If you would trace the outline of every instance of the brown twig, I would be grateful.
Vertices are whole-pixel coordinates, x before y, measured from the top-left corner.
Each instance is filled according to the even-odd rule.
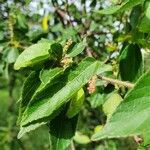
[[[65,20],[68,21],[67,16],[66,18],[66,13],[64,11],[57,7],[55,7],[55,11]]]
[[[68,22],[73,28],[74,26],[72,18],[71,20],[71,15],[69,11],[68,12],[68,8],[69,4],[68,6],[68,0],[66,0],[66,11],[65,9],[67,16],[68,14],[69,19],[68,17]]]
[[[109,33],[111,32],[106,32],[100,31],[96,32],[98,31],[91,31],[87,33],[87,36],[96,35],[94,34],[100,35],[104,34],[104,35]]]
[[[134,84],[128,82],[122,81],[115,79],[110,78],[99,75],[98,74],[98,78],[105,81],[110,83],[114,85],[116,84],[120,86],[123,86],[129,88],[133,88],[134,86]]]
[[[71,17],[68,11],[67,9],[67,11],[63,10],[58,7],[55,7],[55,10],[58,15],[59,16],[61,20],[67,21],[67,23],[68,23],[72,26],[74,27],[73,23],[71,19]],[[68,17],[67,18],[67,16],[68,16]]]

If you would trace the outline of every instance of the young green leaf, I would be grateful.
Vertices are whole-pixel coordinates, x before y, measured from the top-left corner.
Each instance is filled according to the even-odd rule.
[[[41,70],[40,75],[41,76],[39,76],[42,83],[45,84],[46,84],[52,80],[56,77],[63,73],[63,69],[61,68],[55,67],[57,68],[47,70],[45,69]]]
[[[137,82],[135,86],[126,96],[123,102],[118,106],[116,110],[112,115],[112,116],[108,122],[106,124],[102,131],[94,135],[93,135],[92,139],[95,140],[99,140],[104,138],[123,137],[137,135],[141,135],[146,132],[149,131],[150,131],[150,116],[149,118],[150,110],[150,70],[142,76]]]
[[[70,50],[72,51],[68,53],[69,58],[70,57],[74,57],[81,53],[85,48],[86,46],[86,39],[87,38],[83,39],[84,40],[74,46],[72,50]]]
[[[73,138],[76,143],[81,144],[87,144],[91,142],[90,138],[86,135],[83,134],[78,131],[75,133],[75,134],[74,138]]]
[[[98,11],[97,13],[102,14],[103,14],[107,15],[116,13],[119,9],[120,11],[121,5],[115,5],[117,6],[113,6],[109,8],[103,9]]]
[[[26,127],[20,127],[20,130],[17,137],[19,140],[24,134],[36,129],[37,128],[47,123],[48,122],[39,122],[41,123],[32,124]]]
[[[77,68],[72,70],[67,76],[59,79],[56,84],[52,85],[42,93],[41,93],[39,97],[36,97],[36,100],[32,100],[35,101],[29,105],[24,114],[24,117],[22,118],[21,125],[23,126],[30,123],[34,121],[34,122],[45,117],[50,117],[54,112],[55,111],[61,107],[70,100],[75,93],[83,87],[96,72],[99,66],[99,62],[97,60],[96,62],[94,58],[86,58],[80,63],[79,64]],[[67,79],[65,82],[65,78]]]
[[[7,56],[7,62],[10,63],[14,63],[19,55],[19,50],[16,48],[10,48],[8,53]]]
[[[20,70],[19,69],[24,67],[33,66],[33,65],[43,61],[49,58],[50,57],[49,54],[48,50],[50,49],[50,43],[46,42],[42,42],[44,43],[38,43],[31,46],[24,50],[19,56],[16,61],[14,65],[14,69],[16,70]]]
[[[84,94],[84,90],[81,88],[71,99],[70,105],[67,112],[67,117],[70,118],[74,117],[77,113],[78,114],[83,104],[85,96]]]
[[[122,100],[121,96],[119,94],[115,93],[113,93],[113,95],[112,93],[103,105],[103,110],[104,112],[107,116],[107,120],[110,119],[110,118],[115,111],[117,107],[118,107]]]

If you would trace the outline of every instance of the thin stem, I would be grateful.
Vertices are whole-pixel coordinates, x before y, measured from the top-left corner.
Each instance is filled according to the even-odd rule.
[[[71,150],[75,150],[75,146],[73,141],[72,139],[70,146]]]
[[[8,87],[9,95],[9,103],[8,110],[11,112],[13,112],[13,107],[14,103],[13,92],[15,84],[16,78],[14,74],[12,73],[11,72],[9,79]]]
[[[99,75],[98,74],[98,78],[102,80],[106,81],[114,85],[116,84],[120,86],[123,86],[129,88],[133,88],[134,86],[134,84],[128,82],[122,81],[115,79],[110,78]]]

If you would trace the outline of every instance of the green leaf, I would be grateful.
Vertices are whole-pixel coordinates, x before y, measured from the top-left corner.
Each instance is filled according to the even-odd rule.
[[[102,63],[100,68],[97,70],[97,74],[106,75],[108,72],[112,72],[113,68],[111,65]]]
[[[20,124],[20,130],[17,137],[19,139],[25,134],[40,127],[41,126],[47,124],[49,122],[49,118],[48,117],[43,119],[42,119],[38,122],[33,123],[35,124],[30,124],[26,126],[21,126]],[[55,112],[54,114],[53,112],[53,118],[54,118],[59,115],[62,110],[64,107],[61,108],[56,111]]]
[[[19,116],[18,123],[21,118],[24,111],[28,105],[32,100],[33,99],[37,96],[38,96],[38,94],[50,85],[52,81],[63,73],[63,69],[61,68],[56,68],[52,69],[48,69],[50,70],[43,69],[40,73],[40,75],[39,76],[39,72],[32,72],[27,78],[24,83],[20,102],[19,112]]]
[[[98,125],[94,128],[94,132],[95,134],[99,132],[103,129],[104,126],[102,125]]]
[[[121,7],[121,5],[115,5],[117,6],[113,6],[109,8],[108,8],[98,11],[99,14],[104,14],[108,15],[109,14],[113,14],[117,12]]]
[[[81,53],[85,48],[86,46],[86,38],[84,38],[83,41],[75,45],[71,51],[71,52],[68,53],[69,58],[70,57],[74,57]]]
[[[149,137],[150,133],[150,129],[148,132],[147,130],[144,134],[143,132],[143,137],[144,141],[143,142],[144,146],[149,145],[150,143],[150,135]]]
[[[25,19],[25,15],[24,15],[19,12],[18,11],[16,16],[17,24],[17,25],[19,29],[23,31],[23,30],[27,31],[28,27],[26,17]]]
[[[41,76],[39,76],[42,83],[45,84],[46,84],[51,81],[56,77],[63,73],[63,69],[61,68],[55,67],[57,68],[47,70],[45,69],[41,70],[40,75]]]
[[[10,63],[14,63],[19,55],[19,52],[17,48],[10,48],[7,55],[7,62]]]
[[[79,64],[77,68],[70,71],[68,75],[66,77],[64,76],[60,77],[59,81],[57,78],[56,84],[51,85],[51,86],[44,91],[34,100],[33,99],[34,102],[29,105],[24,114],[24,117],[22,118],[21,125],[23,126],[30,123],[34,121],[34,122],[39,120],[45,117],[49,117],[53,115],[54,111],[55,111],[61,107],[70,100],[70,99],[77,91],[81,89],[96,72],[99,66],[99,62],[92,58],[86,58],[80,63]]]
[[[52,120],[50,122],[50,127],[49,125],[50,133],[49,131],[50,135],[50,149],[53,150],[66,150],[66,149],[69,145],[71,143],[71,139],[72,139],[75,133],[77,121],[78,117],[76,116],[70,119],[69,119],[66,117],[64,112],[61,112],[59,116],[58,116]]]
[[[132,8],[133,7],[142,3],[143,3],[144,0],[126,0],[120,5],[118,5],[112,6],[108,8],[98,11],[98,13],[103,14],[112,14],[122,12]]]
[[[87,144],[91,142],[89,137],[88,136],[83,134],[78,131],[75,133],[74,140],[75,142],[79,144]]]
[[[142,60],[142,56],[141,51],[138,45],[132,44],[130,44],[125,47],[121,53],[120,58],[119,66],[121,79],[127,81],[134,81],[140,77],[142,73],[143,69]]]
[[[145,4],[145,13],[143,17],[140,22],[139,26],[138,27],[139,31],[146,33],[149,33],[150,31],[150,1],[146,1]]]
[[[150,116],[149,118],[150,110],[150,70],[142,76],[137,82],[135,86],[125,97],[124,101],[121,103],[113,114],[109,121],[106,124],[102,131],[94,135],[93,135],[92,139],[95,140],[99,140],[105,138],[123,137],[137,135],[141,135],[146,132],[149,131],[150,131]]]
[[[107,120],[110,118],[115,111],[117,107],[118,107],[122,100],[122,98],[119,94],[115,93],[113,93],[113,95],[112,93],[103,105],[103,110],[104,112],[107,116]]]
[[[143,0],[129,0],[125,1],[125,2],[122,6],[119,11],[122,12],[122,11],[126,11],[132,8],[137,5],[141,4],[145,1]]]
[[[150,31],[150,19],[145,16],[141,19],[139,26],[138,27],[139,31],[146,33],[149,33]]]
[[[24,50],[19,56],[16,61],[14,65],[14,69],[17,70],[18,70],[23,67],[33,66],[33,65],[45,60],[49,58],[49,54],[48,50],[50,49],[50,43],[44,42],[42,43],[38,43],[31,46]]]
[[[58,43],[55,43],[51,45],[51,49],[49,50],[50,56],[52,55],[54,59],[58,60],[56,59],[60,60],[62,57],[63,50],[62,45]]]
[[[0,31],[0,41],[4,40],[4,32],[2,31]]]
[[[142,12],[142,6],[140,5],[138,5],[134,7],[131,12],[130,17],[130,23],[132,27],[132,29],[135,29],[136,25],[137,26],[139,19],[140,16]]]
[[[21,96],[20,101],[19,112],[18,123],[20,122],[22,115],[27,106],[32,98],[32,97],[34,94],[36,90],[39,86],[41,82],[40,81],[39,77],[39,73],[34,71],[34,72],[31,73],[26,79],[23,85],[22,93]]]
[[[45,124],[46,124],[46,122],[42,122],[40,123],[32,124],[26,127],[20,127],[20,130],[17,137],[19,140],[24,134],[36,129],[37,128]]]
[[[77,30],[74,27],[71,26],[64,29],[63,27],[61,31],[62,32],[62,39],[64,40],[65,39],[65,40],[72,39],[73,41],[76,41],[78,37],[78,33]],[[77,12],[77,11],[76,11]],[[78,13],[77,14],[78,14]]]
[[[52,92],[50,93],[53,93],[54,92],[53,87],[54,85],[59,84],[59,78],[63,73],[64,72],[62,68],[59,68],[55,67],[57,68],[47,70],[45,69],[44,69],[40,71],[40,75],[39,76],[42,83],[40,85],[37,89],[32,98],[32,102],[36,100],[36,99],[40,99],[47,95],[46,93]],[[51,88],[50,90],[48,89]]]
[[[30,30],[27,35],[28,36],[30,41],[35,43],[36,42],[42,38],[46,38],[47,34],[46,32],[42,32],[44,31],[40,29],[35,29],[37,30]]]
[[[104,97],[103,94],[97,92],[92,94],[91,94],[90,98],[88,100],[91,106],[91,108],[96,108],[102,105],[104,101]]]
[[[71,100],[70,105],[67,112],[67,117],[70,118],[71,118],[78,114],[81,109],[82,106],[85,98],[84,90],[82,88],[75,94],[76,95],[72,97]]]

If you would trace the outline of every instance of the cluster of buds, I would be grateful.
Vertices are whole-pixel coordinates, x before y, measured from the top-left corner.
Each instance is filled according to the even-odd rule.
[[[89,93],[90,94],[94,93],[96,90],[96,84],[97,76],[95,74],[90,80],[88,83],[88,85],[87,89]]]
[[[61,61],[61,66],[63,66],[63,68],[67,68],[73,61],[71,57],[69,57],[66,55]]]
[[[66,53],[70,46],[73,42],[70,38],[66,43],[63,49],[64,55]]]
[[[113,75],[117,77],[119,68],[117,67],[119,67],[116,60],[112,60],[111,62],[112,66]]]
[[[11,44],[12,43],[14,39],[14,33],[13,28],[14,22],[13,15],[11,14],[9,14],[8,25],[9,32],[10,40]]]
[[[138,136],[134,136],[134,139],[137,144],[141,144],[143,140],[142,138]]]
[[[73,61],[71,57],[69,57],[66,53],[70,46],[73,42],[70,38],[66,43],[63,49],[64,56],[61,61],[60,63],[62,67],[63,65],[63,68],[67,68]]]

